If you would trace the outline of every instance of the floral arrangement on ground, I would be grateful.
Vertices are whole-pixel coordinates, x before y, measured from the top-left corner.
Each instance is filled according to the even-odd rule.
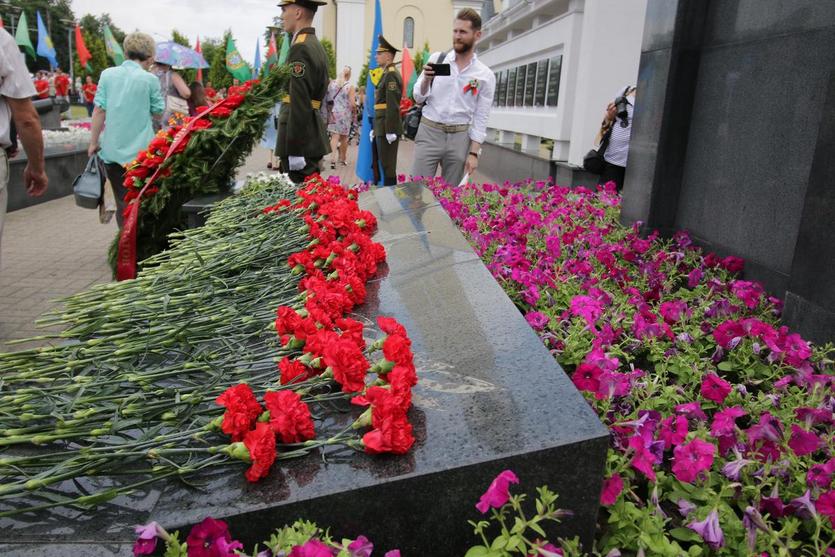
[[[408,333],[396,320],[379,315],[375,325],[348,316],[366,298],[365,285],[385,258],[384,248],[370,239],[376,228],[375,216],[357,207],[357,192],[314,176],[299,190],[283,176],[253,178],[243,193],[220,204],[204,227],[176,235],[171,249],[159,255],[136,280],[101,285],[72,297],[42,323],[63,326],[64,332],[36,339],[59,341],[44,347],[0,355],[0,517],[64,506],[82,510],[131,494],[162,478],[185,479],[210,469],[245,462],[248,482],[265,478],[276,461],[345,447],[370,454],[405,454],[415,442],[408,414],[417,374]]]
[[[835,508],[833,436],[833,345],[815,346],[778,324],[781,302],[768,296],[760,284],[738,278],[744,261],[702,252],[683,231],[667,241],[655,233],[645,238],[619,223],[620,198],[611,186],[592,191],[585,188],[569,189],[540,182],[452,186],[433,180],[432,189],[490,269],[611,431],[596,552],[663,555],[835,555]]]

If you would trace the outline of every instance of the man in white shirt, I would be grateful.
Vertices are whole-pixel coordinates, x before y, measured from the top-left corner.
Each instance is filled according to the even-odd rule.
[[[8,198],[7,188],[9,180],[9,152],[14,149],[11,125],[13,121],[28,159],[23,175],[24,184],[30,196],[40,196],[46,191],[48,180],[45,170],[43,140],[39,117],[31,99],[35,93],[35,89],[21,53],[12,36],[4,29],[0,28],[0,237],[1,239]]]
[[[433,177],[440,165],[444,180],[454,186],[459,184],[465,174],[470,175],[477,169],[481,146],[486,137],[486,128],[495,90],[495,74],[478,59],[474,48],[481,36],[481,18],[475,10],[467,8],[460,11],[456,17],[453,30],[453,51],[447,53],[443,60],[437,60],[442,53],[434,53],[416,82],[413,94],[417,103],[425,103],[422,120],[415,141],[415,157],[412,176]],[[436,75],[432,63],[450,64],[450,75]]]

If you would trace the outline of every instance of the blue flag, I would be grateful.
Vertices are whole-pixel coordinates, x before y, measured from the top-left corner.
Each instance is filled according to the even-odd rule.
[[[377,68],[376,58],[375,54],[379,44],[378,38],[382,33],[381,11],[380,0],[375,0],[375,16],[374,29],[369,60],[369,71],[365,86],[366,96],[362,118],[362,124],[356,168],[356,174],[363,182],[370,183],[374,181],[372,146],[371,140],[369,136],[373,128],[375,91],[376,86],[372,79],[373,70]],[[382,181],[383,175],[381,168],[379,174]]]
[[[45,26],[39,11],[37,11],[38,41],[36,51],[38,55],[49,60],[51,68],[56,68],[58,64],[56,57],[56,52],[54,46]]]
[[[256,45],[256,49],[254,61],[253,66],[253,75],[257,77],[260,71],[261,65],[260,44],[260,40],[257,40]]]

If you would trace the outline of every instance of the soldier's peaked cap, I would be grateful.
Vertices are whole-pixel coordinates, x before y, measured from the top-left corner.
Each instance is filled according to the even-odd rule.
[[[377,52],[392,52],[390,53],[395,54],[400,51],[392,45],[385,39],[383,35],[379,35],[378,38],[379,44]]]
[[[291,5],[297,5],[316,11],[319,6],[323,6],[327,4],[327,1],[317,0],[281,0],[278,5],[280,7]]]

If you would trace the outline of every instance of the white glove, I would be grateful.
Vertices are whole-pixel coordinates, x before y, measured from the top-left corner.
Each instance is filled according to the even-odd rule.
[[[293,156],[288,157],[288,163],[290,171],[295,171],[302,170],[306,165],[306,161],[305,157]]]
[[[390,144],[397,140],[397,134],[392,134],[386,134],[386,138],[389,144]]]
[[[372,129],[369,134],[369,139],[370,137],[371,142],[374,142],[374,133],[373,129]]]

